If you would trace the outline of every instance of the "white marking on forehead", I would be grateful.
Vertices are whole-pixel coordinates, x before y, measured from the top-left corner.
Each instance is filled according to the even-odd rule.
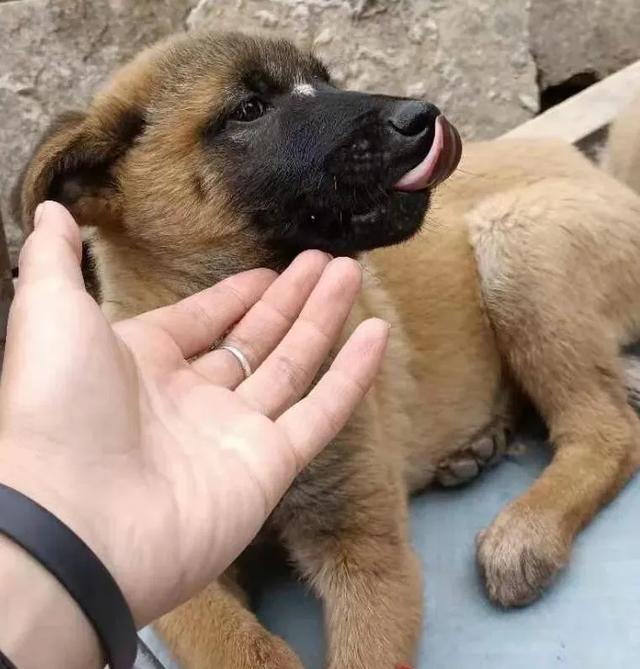
[[[293,88],[293,93],[298,95],[305,96],[315,96],[316,91],[311,84],[305,83],[300,83]]]

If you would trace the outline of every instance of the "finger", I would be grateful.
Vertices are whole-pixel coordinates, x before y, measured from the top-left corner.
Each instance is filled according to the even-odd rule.
[[[257,368],[288,332],[320,278],[330,258],[320,251],[307,251],[296,258],[290,266],[271,285],[257,302],[225,338],[224,344],[235,347],[244,354],[252,371]],[[193,368],[199,373],[217,384],[234,389],[244,378],[244,373],[237,359],[228,350],[216,350],[201,357],[193,363]]]
[[[135,319],[154,326],[164,331],[177,345],[186,359],[207,349],[217,340],[257,302],[277,276],[275,272],[265,269],[255,269],[231,277],[211,287],[169,306],[140,315]],[[115,326],[123,330],[127,327],[125,322]]]
[[[82,243],[78,227],[71,215],[62,205],[52,201],[45,201],[38,207],[34,221],[35,229],[28,237],[20,253],[18,287],[19,291],[44,279],[52,285],[57,282],[76,288],[84,289],[84,283],[80,267],[82,252]]]
[[[237,392],[255,409],[273,418],[297,401],[311,384],[321,364],[325,361],[341,332],[360,289],[361,281],[361,268],[355,261],[345,258],[340,258],[330,262],[295,323],[282,341],[259,368],[237,388]]]
[[[384,355],[389,335],[389,324],[379,319],[370,319],[360,325],[341,350],[330,368],[308,395],[283,414],[276,422],[284,430],[295,453],[298,471],[307,465],[341,430],[372,385]]]

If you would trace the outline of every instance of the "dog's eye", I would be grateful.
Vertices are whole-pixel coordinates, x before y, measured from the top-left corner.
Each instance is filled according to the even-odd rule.
[[[250,122],[259,118],[265,114],[269,106],[259,98],[255,97],[243,102],[233,111],[229,117],[230,120],[245,122]]]

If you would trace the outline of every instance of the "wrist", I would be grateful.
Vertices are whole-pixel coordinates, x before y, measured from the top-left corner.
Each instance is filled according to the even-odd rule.
[[[90,624],[76,603],[52,575],[9,539],[0,535],[0,598],[4,604],[0,608],[0,648],[19,669],[38,669],[45,666],[51,669],[98,669],[104,665],[98,640]]]
[[[132,559],[130,551],[122,550],[120,523],[122,516],[117,509],[109,512],[109,507],[103,503],[96,503],[100,491],[90,488],[68,467],[47,462],[44,467],[37,459],[25,457],[7,457],[7,452],[16,447],[4,447],[0,439],[0,482],[26,496],[48,511],[88,546],[116,582],[126,600],[138,627],[143,627],[159,615],[154,598],[149,601],[149,584],[136,577],[136,572],[129,568]],[[151,568],[144,573],[154,573]]]

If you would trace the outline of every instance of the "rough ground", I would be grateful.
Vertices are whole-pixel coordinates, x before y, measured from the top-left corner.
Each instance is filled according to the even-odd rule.
[[[60,110],[82,106],[108,74],[142,47],[171,32],[204,28],[233,29],[289,37],[303,47],[312,48],[329,63],[336,80],[346,87],[426,97],[442,107],[458,125],[465,137],[490,138],[536,114],[540,103],[540,87],[557,86],[579,73],[578,82],[603,76],[640,57],[640,2],[636,0],[227,0],[0,0],[0,204],[14,258],[21,237],[8,211],[8,194],[38,137]]]

